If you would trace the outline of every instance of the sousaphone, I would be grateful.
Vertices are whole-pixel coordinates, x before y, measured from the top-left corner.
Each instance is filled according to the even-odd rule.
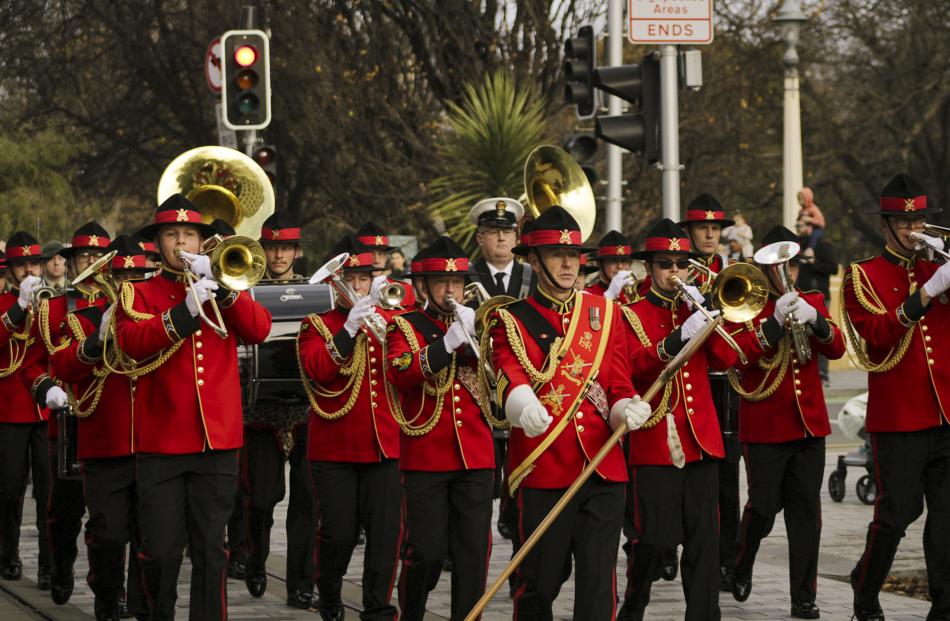
[[[543,145],[536,148],[528,155],[524,169],[525,202],[528,213],[535,219],[552,206],[557,205],[567,210],[580,226],[582,241],[586,241],[593,231],[596,217],[596,205],[594,195],[587,177],[578,163],[562,148],[551,145]]]

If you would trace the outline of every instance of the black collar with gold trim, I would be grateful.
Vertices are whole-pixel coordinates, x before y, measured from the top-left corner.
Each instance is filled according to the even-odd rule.
[[[539,285],[536,290],[533,296],[535,301],[543,307],[554,311],[560,314],[565,314],[573,310],[575,299],[578,294],[576,291],[565,301],[561,301],[553,297],[543,290],[542,286]]]
[[[646,299],[656,306],[669,310],[675,309],[678,304],[678,297],[672,297],[657,290],[653,284],[647,293]]]
[[[914,267],[917,259],[917,255],[913,255],[909,258],[901,254],[887,246],[885,246],[882,256],[890,263],[906,268]]]
[[[166,264],[162,264],[159,269],[159,275],[170,281],[182,283],[187,285],[189,283],[185,272],[176,270]]]

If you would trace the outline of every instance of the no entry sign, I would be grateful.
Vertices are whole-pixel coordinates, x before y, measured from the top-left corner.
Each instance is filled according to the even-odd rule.
[[[713,39],[713,0],[628,0],[628,39],[632,44],[710,44]]]

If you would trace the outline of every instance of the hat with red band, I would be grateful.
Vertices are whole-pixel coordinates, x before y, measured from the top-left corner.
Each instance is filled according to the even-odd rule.
[[[357,272],[376,271],[380,269],[374,266],[373,259],[372,249],[361,242],[351,235],[346,235],[337,242],[330,251],[328,259],[339,255],[343,253],[349,253],[348,259],[342,268],[344,271]]]
[[[109,233],[98,223],[93,220],[82,225],[73,233],[70,246],[60,250],[58,254],[66,258],[72,258],[78,250],[92,251],[99,251],[104,254],[111,241]]]
[[[598,265],[589,262],[588,255],[584,254],[580,254],[580,273],[586,275],[594,273],[599,271]]]
[[[525,224],[523,228],[520,243],[512,249],[512,253],[524,256],[528,254],[531,249],[546,248],[569,248],[582,253],[595,252],[596,248],[584,246],[579,225],[569,212],[559,206],[555,205],[546,210],[536,219]]]
[[[203,237],[210,238],[217,232],[213,226],[203,221],[202,217],[193,204],[183,194],[173,194],[162,203],[156,211],[153,223],[143,227],[139,232],[144,237],[148,239],[154,239],[163,226],[182,225],[195,225]]]
[[[355,238],[373,250],[387,252],[394,249],[396,247],[389,244],[389,239],[383,230],[372,222],[368,222],[359,228],[355,234]]]
[[[598,247],[595,254],[592,258],[599,260],[604,259],[629,259],[632,257],[633,249],[631,244],[627,237],[618,231],[612,230],[602,237],[598,243]]]
[[[895,176],[882,190],[879,201],[879,212],[881,216],[890,217],[917,217],[942,212],[941,208],[928,203],[928,197],[919,184],[907,174],[902,173]]]
[[[31,235],[24,231],[17,231],[7,240],[5,253],[8,265],[20,262],[29,261],[39,261],[49,257],[43,257],[39,242]]]
[[[132,235],[132,239],[145,254],[147,256],[151,256],[154,258],[160,258],[160,254],[155,243],[150,239],[143,237],[140,231],[138,231]]]
[[[681,226],[686,226],[697,223],[715,223],[719,224],[723,227],[735,225],[734,221],[726,217],[725,211],[716,198],[707,193],[703,193],[691,201],[687,208],[686,218],[678,223]]]
[[[0,270],[1,270],[5,269],[7,265],[6,256],[4,252],[5,251],[0,250]],[[4,276],[4,274],[0,274],[0,277]]]
[[[139,245],[132,236],[126,235],[120,235],[108,246],[107,251],[115,250],[117,254],[113,258],[111,262],[111,267],[113,271],[118,270],[146,270],[155,269],[148,267],[146,260],[146,253]]]
[[[263,224],[259,241],[262,245],[283,243],[286,244],[299,244],[301,241],[301,228],[294,218],[283,212],[279,212],[271,215]]]
[[[652,226],[647,232],[643,250],[633,253],[633,259],[650,260],[655,253],[659,252],[682,253],[692,256],[700,256],[694,252],[693,253],[689,236],[684,229],[669,219],[664,218]]]
[[[448,236],[440,236],[431,244],[417,253],[411,262],[410,270],[411,276],[438,275],[457,275],[464,276],[475,273],[470,263],[469,257],[459,245]]]

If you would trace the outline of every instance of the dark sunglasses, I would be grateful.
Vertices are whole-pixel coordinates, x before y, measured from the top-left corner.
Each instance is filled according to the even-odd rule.
[[[674,261],[667,259],[655,259],[652,263],[661,269],[666,270],[672,269],[674,263],[679,270],[685,270],[689,268],[690,264],[689,259],[682,259]]]

